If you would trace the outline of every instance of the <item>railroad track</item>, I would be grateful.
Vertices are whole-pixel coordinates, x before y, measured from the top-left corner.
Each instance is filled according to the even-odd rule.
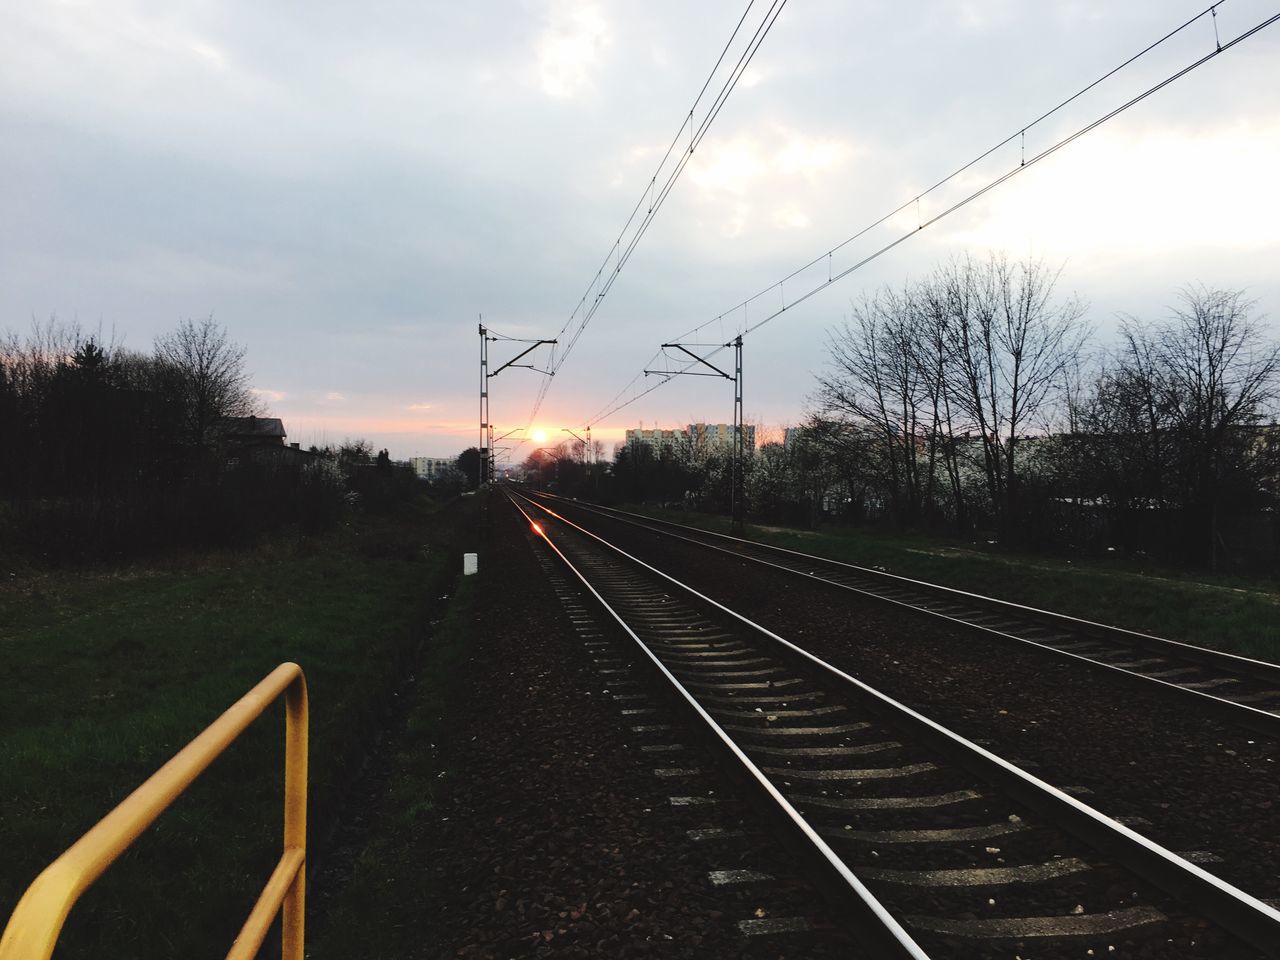
[[[815,583],[851,592],[1007,641],[1035,648],[1045,653],[1168,691],[1204,713],[1270,736],[1280,737],[1280,664],[1243,657],[884,572],[628,512],[541,494],[537,495],[564,508],[608,518],[729,555],[759,563]]]
[[[508,491],[513,503],[604,613],[634,644],[637,659],[668,693],[662,695],[698,725],[737,783],[804,860],[853,935],[876,957],[947,958],[1036,956],[1215,957],[1280,956],[1280,913],[1177,855],[658,571],[541,504]],[[654,754],[676,756],[686,745],[662,743],[665,725],[656,722],[645,694],[625,696]],[[691,839],[725,838],[712,821]]]

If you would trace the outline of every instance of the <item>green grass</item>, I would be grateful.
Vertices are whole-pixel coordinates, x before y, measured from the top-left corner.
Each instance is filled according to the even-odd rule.
[[[426,605],[453,569],[447,533],[458,522],[455,509],[434,515],[420,503],[396,516],[357,519],[331,535],[302,543],[281,541],[247,553],[172,558],[162,567],[23,577],[0,587],[0,879],[0,916],[5,920],[22,891],[41,869],[278,663],[295,659],[307,673],[311,699],[311,844],[321,843],[407,663],[415,657]],[[280,852],[283,711],[277,705],[234,745],[82,899],[63,934],[64,955],[223,956]]]
[[[357,957],[400,957],[421,955],[429,938],[422,922],[411,922],[431,913],[429,889],[433,879],[421,853],[430,846],[426,839],[447,763],[425,745],[442,745],[451,735],[452,706],[466,691],[457,681],[474,646],[474,608],[480,589],[475,576],[462,581],[444,620],[434,626],[429,647],[424,653],[403,728],[393,742],[389,764],[393,772],[373,814],[365,844],[355,857],[351,875],[318,917],[313,915],[307,955],[322,960]]]
[[[916,536],[842,529],[815,532],[747,524],[743,535],[763,542],[863,566],[882,568],[889,572],[1174,639],[1270,660],[1280,660],[1280,585],[1272,580],[1250,580],[1150,568],[1120,559],[1070,560],[1039,555],[987,551],[972,545]],[[713,515],[628,507],[662,519],[729,533],[729,520]]]

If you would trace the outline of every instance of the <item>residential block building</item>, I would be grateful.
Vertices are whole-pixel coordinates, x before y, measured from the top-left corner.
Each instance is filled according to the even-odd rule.
[[[720,447],[731,448],[735,437],[734,427],[730,424],[692,423],[681,429],[628,429],[625,434],[627,444],[640,443],[656,448],[667,446],[688,452],[709,451]],[[747,424],[744,429],[745,446],[747,450],[755,450],[755,427]]]
[[[435,480],[440,479],[457,469],[455,459],[448,458],[414,457],[409,459],[409,463],[417,477],[428,480]]]

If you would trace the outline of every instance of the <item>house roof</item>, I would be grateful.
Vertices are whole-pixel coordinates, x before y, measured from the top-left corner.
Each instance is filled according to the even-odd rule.
[[[287,436],[282,420],[278,418],[260,418],[252,416],[249,417],[233,417],[223,418],[221,422],[221,428],[229,436],[244,438],[283,438]]]

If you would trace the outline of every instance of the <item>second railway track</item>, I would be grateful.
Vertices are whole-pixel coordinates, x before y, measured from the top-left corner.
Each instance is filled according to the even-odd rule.
[[[823,887],[851,920],[854,935],[874,946],[874,956],[955,958],[1004,956],[1062,956],[1215,957],[1276,956],[1280,938],[1280,913],[1125,827],[613,547],[539,503],[512,498],[574,574],[635,642],[640,658],[669,684],[676,702],[705,725],[707,737],[769,817],[814,866]]]
[[[1028,646],[1049,655],[1134,681],[1183,699],[1191,709],[1269,736],[1280,737],[1280,664],[1240,656],[1078,618],[737,537],[694,528],[625,511],[544,495],[540,497],[572,511],[583,511],[631,525],[707,549],[757,563],[818,584],[853,593],[996,638]]]

